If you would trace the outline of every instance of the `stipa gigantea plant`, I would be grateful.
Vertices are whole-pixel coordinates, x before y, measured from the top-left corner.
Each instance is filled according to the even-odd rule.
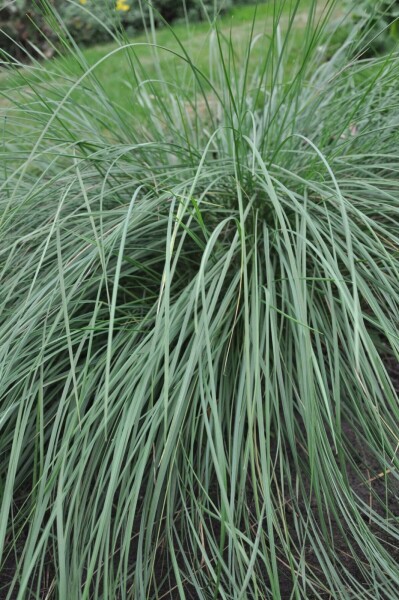
[[[54,13],[47,14],[67,48],[67,60],[22,69],[2,99],[3,133],[1,204],[1,505],[0,542],[4,598],[259,598],[394,598],[397,590],[398,404],[393,371],[398,359],[398,153],[397,56],[348,63],[342,51],[323,64],[319,48],[334,4],[290,2],[271,5],[270,19],[230,33],[214,22],[198,59],[172,31],[168,46],[157,44],[154,30],[148,42],[120,39],[107,55],[90,65]],[[129,65],[128,100],[114,97],[101,76],[101,68],[115,57]]]

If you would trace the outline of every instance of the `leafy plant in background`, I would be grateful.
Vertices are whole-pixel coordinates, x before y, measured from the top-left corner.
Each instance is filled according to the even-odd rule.
[[[100,43],[111,39],[110,30],[121,27],[130,35],[148,26],[150,22],[150,12],[149,3],[144,0],[78,0],[74,1],[62,0],[53,0],[52,4],[59,12],[69,32],[79,44],[86,45]],[[40,9],[41,0],[37,2],[30,0],[6,0],[0,11],[0,49],[12,53],[20,60],[26,54],[24,49],[29,48],[31,53],[34,46],[48,54],[52,52],[51,43],[49,44],[40,32],[51,38],[51,30],[47,25]],[[213,17],[217,13],[223,12],[231,6],[231,0],[171,0],[155,0],[151,3],[155,25],[161,25],[165,19],[169,23],[181,19],[189,19],[191,22]]]
[[[399,0],[360,0],[354,2],[351,0],[350,5],[353,10],[353,15],[355,22],[362,24],[361,31],[367,32],[367,36],[364,40],[364,47],[367,48],[367,52],[374,52],[379,53],[392,50],[399,40],[399,27],[398,23],[399,15]]]
[[[319,51],[334,3],[328,2],[325,10],[292,0],[271,6],[269,19],[244,26],[240,38],[213,23],[198,54],[172,32],[169,43],[154,45],[155,30],[150,31],[148,43],[121,40],[94,64],[65,37],[66,58],[21,68],[3,85],[0,202],[0,544],[1,596],[4,600],[36,598],[85,600],[180,599],[396,599],[399,586],[398,551],[398,440],[399,406],[395,380],[399,351],[399,254],[397,228],[399,213],[399,65],[396,55],[349,62],[340,51],[324,64]],[[101,77],[101,68],[116,59],[129,65],[125,102],[113,100],[107,77]],[[53,29],[63,36],[64,24],[53,14]]]
[[[0,5],[0,56],[2,51],[13,56],[19,60],[23,60],[29,54],[36,56],[52,56],[53,50],[49,41],[53,34],[47,25],[42,12],[36,3],[31,0],[4,0]],[[53,0],[52,4],[54,5],[59,1]]]
[[[110,35],[102,25],[106,24],[110,29],[117,23],[122,26],[129,36],[137,31],[141,31],[150,24],[150,7],[152,7],[152,17],[157,26],[162,25],[164,20],[169,23],[182,19],[188,19],[192,22],[214,17],[216,13],[226,11],[231,5],[231,0],[165,0],[155,0],[149,3],[145,0],[87,0],[81,2],[87,10],[82,11],[77,3],[65,3],[60,12],[70,32],[79,43],[91,44],[110,39]]]

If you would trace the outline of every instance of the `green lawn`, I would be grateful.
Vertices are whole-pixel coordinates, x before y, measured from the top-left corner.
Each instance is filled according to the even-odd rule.
[[[215,40],[211,38],[209,25],[206,21],[189,25],[179,24],[169,29],[161,29],[156,32],[156,48],[152,43],[152,39],[144,33],[128,40],[123,44],[114,42],[83,49],[79,61],[76,54],[51,59],[47,63],[47,71],[58,74],[60,85],[63,80],[67,88],[91,67],[99,85],[103,88],[111,102],[128,111],[137,110],[134,94],[138,81],[157,80],[159,68],[168,78],[171,86],[177,85],[187,90],[188,95],[191,95],[193,72],[188,62],[188,58],[206,77],[210,76],[210,64]],[[267,2],[256,6],[248,6],[235,7],[227,14],[220,18],[220,28],[226,40],[226,48],[229,47],[228,39],[233,39],[234,56],[226,56],[226,62],[238,64],[244,59],[248,41],[252,34],[257,44],[251,56],[251,65],[255,66],[266,52],[269,45],[275,19],[281,14],[280,24],[283,40],[290,17],[290,4],[284,4],[283,8],[279,7],[277,2]],[[307,22],[311,0],[302,0],[297,11],[294,30],[289,33],[289,50],[293,64],[303,48],[303,32]],[[20,86],[24,89],[31,79],[35,79],[36,68],[26,69],[14,76],[0,77],[0,89]],[[326,0],[319,0],[315,22],[324,19]],[[286,66],[285,78],[289,77],[289,60]],[[41,68],[39,74],[41,81],[45,79]],[[180,45],[184,44],[184,54]]]

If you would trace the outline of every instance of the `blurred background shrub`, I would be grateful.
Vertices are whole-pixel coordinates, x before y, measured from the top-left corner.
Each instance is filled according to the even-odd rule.
[[[150,24],[150,11],[148,3],[143,0],[80,0],[80,2],[72,3],[64,2],[59,11],[74,39],[84,45],[94,44],[109,40],[110,35],[106,30],[122,26],[128,35],[132,35]],[[168,23],[187,18],[191,21],[198,21],[213,16],[215,11],[224,11],[231,7],[231,0],[184,0],[153,0],[152,4],[153,8],[154,21],[157,26],[161,26],[164,18]]]
[[[43,55],[49,57],[53,53],[51,44],[52,32],[46,23],[42,12],[34,1],[30,0],[0,0],[0,51],[14,57],[18,60],[24,60],[28,53],[34,56],[38,56]],[[59,4],[58,0],[49,0],[49,3],[55,6]]]
[[[148,3],[144,0],[46,0],[56,8],[74,39],[81,45],[88,45],[100,43],[110,39],[109,28],[122,27],[129,36],[150,24],[150,11]],[[44,21],[42,8],[43,0],[0,0],[0,49],[22,61],[27,51],[32,55],[51,54],[51,31]],[[153,0],[152,4],[155,26],[161,26],[164,20],[170,23],[175,21],[187,19],[191,22],[212,18],[217,13],[225,12],[235,4],[253,4],[255,0]],[[45,38],[40,32],[45,33]]]
[[[398,23],[399,15],[399,0],[348,0],[349,4],[353,11],[353,17],[356,24],[360,25],[360,33],[363,32],[364,36],[363,45],[366,49],[365,54],[379,54],[389,52],[396,45],[399,40],[399,27]]]

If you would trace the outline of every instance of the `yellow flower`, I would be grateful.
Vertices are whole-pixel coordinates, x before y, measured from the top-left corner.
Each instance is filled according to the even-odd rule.
[[[85,5],[87,2],[87,0],[79,0],[79,2],[83,5]]]
[[[127,2],[127,0],[116,0],[116,10],[121,11],[127,11],[130,9],[130,5]]]

